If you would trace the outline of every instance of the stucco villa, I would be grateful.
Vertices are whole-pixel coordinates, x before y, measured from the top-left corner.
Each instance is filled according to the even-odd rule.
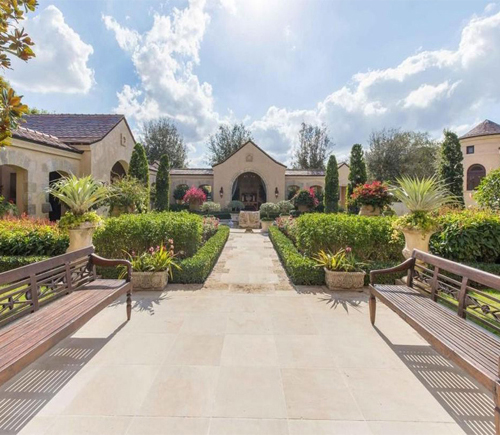
[[[323,191],[325,183],[323,170],[302,170],[290,169],[273,158],[252,141],[249,141],[223,161],[210,168],[171,169],[171,201],[174,201],[173,191],[180,185],[203,187],[211,193],[212,201],[220,203],[223,208],[232,200],[239,200],[243,202],[247,210],[258,210],[260,205],[265,202],[277,202],[291,197],[299,189],[307,189],[312,188],[319,192]],[[339,167],[340,205],[345,205],[348,180],[349,166],[343,162]],[[152,179],[156,177],[157,163],[151,166]]]
[[[12,145],[0,150],[0,192],[6,199],[15,202],[20,212],[41,217],[49,217],[54,221],[61,216],[61,205],[46,193],[49,183],[71,173],[80,176],[91,174],[101,181],[110,182],[113,177],[126,174],[135,141],[124,115],[49,114],[27,115],[23,124],[13,134]]]
[[[463,160],[464,172],[464,199],[467,206],[476,204],[473,198],[474,189],[479,185],[482,178],[494,169],[500,168],[500,125],[489,120],[485,120],[460,138],[461,147],[464,158]]]

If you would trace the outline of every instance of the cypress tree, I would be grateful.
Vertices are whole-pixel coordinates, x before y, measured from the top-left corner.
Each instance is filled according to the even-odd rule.
[[[351,150],[349,166],[350,166],[350,170],[348,178],[348,198],[353,193],[354,188],[361,184],[365,184],[367,180],[367,173],[366,166],[364,158],[364,153],[361,144],[354,144]]]
[[[331,213],[338,212],[339,206],[339,177],[337,161],[333,153],[329,158],[326,171],[325,180],[325,188],[324,203],[325,213]]]
[[[169,207],[170,187],[170,176],[169,172],[170,166],[168,155],[164,154],[160,159],[156,182],[156,200],[155,205],[157,210],[162,211],[167,211]]]
[[[133,150],[129,166],[129,176],[135,178],[141,182],[144,186],[146,190],[146,196],[144,206],[145,210],[149,210],[150,198],[149,167],[145,149],[140,143],[136,143]]]
[[[458,200],[462,204],[464,203],[463,194],[463,155],[458,137],[455,133],[445,130],[444,133],[444,140],[441,146],[439,163],[437,173],[438,178]]]

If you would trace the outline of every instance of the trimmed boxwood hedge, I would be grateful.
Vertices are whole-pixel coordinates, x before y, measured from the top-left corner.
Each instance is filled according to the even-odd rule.
[[[28,265],[33,263],[42,261],[47,259],[51,257],[45,256],[0,256],[0,273]]]
[[[207,278],[216,263],[229,236],[229,227],[225,226],[219,226],[217,233],[208,240],[198,251],[194,256],[185,259],[180,262],[181,270],[174,269],[172,282],[185,284],[190,283],[203,283]]]

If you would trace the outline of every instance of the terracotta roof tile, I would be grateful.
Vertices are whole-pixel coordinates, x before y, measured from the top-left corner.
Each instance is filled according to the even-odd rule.
[[[13,137],[18,139],[25,140],[38,143],[44,145],[69,151],[78,153],[82,152],[64,143],[54,136],[37,131],[25,127],[19,126],[13,133]]]
[[[461,139],[473,137],[486,136],[491,135],[500,134],[500,125],[496,123],[489,120],[485,120],[460,138]]]
[[[213,175],[213,169],[209,168],[186,168],[184,169],[171,169],[170,174],[173,175]]]

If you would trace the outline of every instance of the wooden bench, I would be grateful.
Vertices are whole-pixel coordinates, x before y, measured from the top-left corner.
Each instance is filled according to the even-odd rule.
[[[399,315],[417,331],[440,353],[457,364],[494,394],[496,434],[500,434],[500,386],[499,371],[500,341],[498,337],[473,323],[469,319],[481,324],[487,328],[500,333],[500,299],[478,288],[484,287],[500,291],[500,277],[420,251],[415,250],[410,258],[400,265],[389,269],[371,271],[369,307],[371,323],[375,323],[377,297]],[[376,284],[376,277],[383,274],[401,272],[406,271],[406,281],[396,285]]]
[[[131,315],[131,264],[125,260],[108,260],[95,255],[93,247],[86,248],[6,272],[0,274],[0,385],[9,379],[60,341],[78,329],[96,314],[122,295],[126,294],[126,311],[128,321]],[[95,266],[103,266],[125,265],[128,270],[127,278],[122,280],[97,279]]]

